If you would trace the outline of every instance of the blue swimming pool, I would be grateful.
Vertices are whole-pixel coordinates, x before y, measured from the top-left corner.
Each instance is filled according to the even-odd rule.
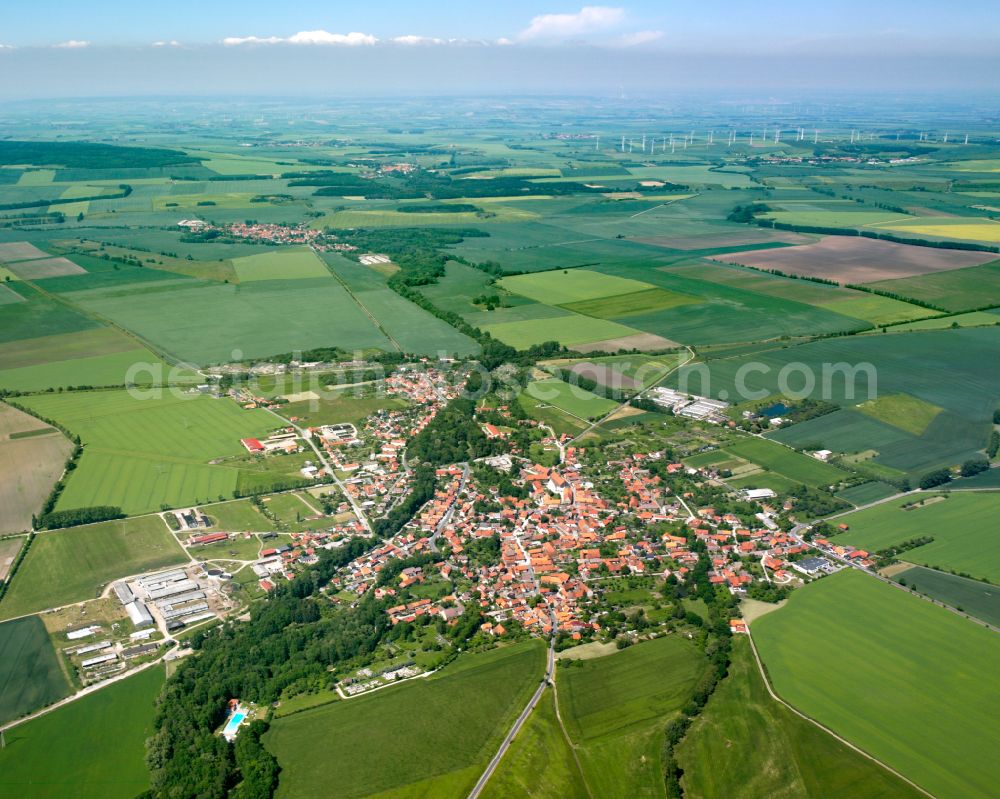
[[[237,712],[232,715],[223,730],[223,736],[227,737],[231,737],[235,735],[238,728],[246,716],[246,713],[242,712]]]

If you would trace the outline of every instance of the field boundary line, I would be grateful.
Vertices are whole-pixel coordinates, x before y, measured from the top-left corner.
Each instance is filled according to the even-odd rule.
[[[675,198],[662,203],[634,214],[629,217],[631,219],[651,211],[657,210],[659,208],[666,207],[684,199],[690,199],[699,196],[700,193],[696,193]]]
[[[588,782],[578,755],[577,747],[571,739],[566,728],[561,715],[558,699],[557,678],[558,665],[553,668],[551,679],[553,693],[553,700],[556,716],[560,729],[567,744],[570,748],[572,754],[582,781],[590,799],[595,799],[594,795]]]
[[[849,748],[882,767],[920,792],[931,799],[937,799],[937,797],[883,761],[854,744],[820,722],[799,710],[779,696],[772,687],[750,631],[750,625],[747,625],[747,634],[758,669],[769,695],[776,701],[801,718],[813,724]]]
[[[38,286],[34,281],[24,281],[40,294],[80,315],[97,322],[103,327],[113,329],[137,343],[142,347],[161,359],[170,366],[189,367],[193,365],[188,363],[158,346],[154,345],[142,336],[95,311],[82,307],[63,297]]]
[[[313,253],[326,267],[331,274],[344,289],[355,304],[362,310],[372,323],[392,344],[399,353],[405,352],[399,342],[386,331],[378,319],[360,300],[346,282],[336,272],[332,267],[320,258],[313,248],[309,248]]]

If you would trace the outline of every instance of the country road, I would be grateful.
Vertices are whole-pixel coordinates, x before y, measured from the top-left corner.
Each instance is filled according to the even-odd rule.
[[[129,678],[145,670],[175,658],[181,650],[176,647],[172,647],[155,659],[138,667],[131,669],[109,678],[85,687],[74,693],[35,712],[4,724],[0,725],[0,732],[4,732],[27,722],[56,710],[68,704],[105,688],[113,684]]]
[[[470,793],[468,799],[477,799],[493,775],[497,767],[507,752],[511,744],[533,711],[549,684],[554,681],[555,663],[554,636],[550,641],[547,656],[547,666],[545,675],[529,701],[516,720],[496,753]]]
[[[351,505],[357,518],[370,533],[372,529],[367,517],[352,495],[347,491],[346,487],[320,449],[316,445],[311,436],[307,436],[305,430],[271,409],[265,409],[285,424],[293,428],[303,440],[307,442],[329,474],[333,479]]]
[[[909,588],[891,579],[840,556],[833,552],[825,549],[820,549],[824,556],[837,561],[843,565],[855,569],[888,585],[929,602],[996,633],[1000,633],[1000,628],[990,623],[980,619],[942,601],[914,591]],[[799,524],[790,531],[790,535],[798,542],[804,546],[813,547],[814,545],[802,538],[800,532],[811,526],[807,524]]]
[[[632,401],[641,397],[652,389],[659,385],[671,375],[693,361],[697,356],[690,346],[685,346],[689,357],[668,370],[627,400],[621,403],[610,412],[598,420],[594,422],[568,442],[571,445],[602,424],[624,408],[630,405]]]

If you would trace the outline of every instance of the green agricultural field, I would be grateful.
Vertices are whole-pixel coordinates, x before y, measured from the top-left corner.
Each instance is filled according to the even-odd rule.
[[[71,689],[42,621],[36,616],[0,623],[0,724],[37,710],[62,698],[71,693]],[[0,749],[0,764],[7,752]],[[0,786],[6,772],[0,769]]]
[[[958,478],[950,484],[954,489],[980,489],[985,488],[1000,489],[1000,468],[994,467],[986,471],[971,477]]]
[[[354,296],[359,304],[378,321],[381,330],[400,346],[403,352],[434,355],[438,354],[464,356],[477,354],[480,348],[475,341],[417,305],[405,299],[389,288],[382,287],[376,289],[356,291]]]
[[[189,550],[190,556],[196,558],[200,561],[252,561],[257,559],[262,548],[260,539],[255,535],[246,536],[241,534],[227,540],[209,544],[192,546]],[[181,539],[186,541],[186,534],[181,534]]]
[[[589,794],[571,748],[559,725],[551,690],[547,691],[501,762],[482,794],[485,799],[508,799],[515,796],[530,799],[585,799]]]
[[[870,288],[886,291],[930,303],[954,312],[963,311],[1000,303],[1000,260],[981,265],[905,278],[870,283]]]
[[[25,301],[23,297],[19,294],[9,284],[5,283],[0,285],[0,306],[13,304]],[[0,268],[0,281],[9,276],[12,280],[16,280],[16,276],[1,267]]]
[[[538,320],[510,322],[496,324],[480,325],[480,329],[505,343],[518,349],[525,349],[533,345],[549,341],[556,341],[566,346],[570,346],[626,337],[636,335],[640,330],[608,320],[597,319],[577,314],[569,314],[562,316]]]
[[[761,366],[742,373],[744,389],[762,397],[779,394],[779,378],[788,367],[798,370],[788,379],[797,390],[801,384],[801,369],[793,364],[806,364],[815,380],[812,394],[849,408],[870,398],[906,394],[943,409],[919,437],[851,410],[842,410],[768,434],[780,441],[803,447],[821,446],[839,452],[875,451],[873,466],[887,467],[915,482],[925,472],[941,466],[958,464],[982,451],[989,438],[992,412],[1000,398],[1000,373],[981,367],[991,359],[1000,343],[1000,328],[969,328],[920,333],[842,337],[708,361],[708,381],[698,378],[704,366],[686,366],[669,378],[670,385],[686,385],[691,392],[716,396],[725,391],[729,398],[744,396],[735,376],[745,364],[754,361]]]
[[[445,226],[458,228],[503,223],[520,223],[534,219],[537,215],[528,211],[495,202],[490,204],[488,215],[472,211],[458,211],[450,213],[420,212],[400,212],[390,207],[372,208],[354,208],[327,215],[313,221],[310,226],[318,229],[405,227]]]
[[[719,686],[675,753],[683,772],[684,795],[692,799],[720,799],[724,797],[782,797],[786,799],[804,799],[821,796],[830,799],[916,799],[923,794],[772,699],[767,692],[751,650],[749,640],[741,636],[733,641],[732,659],[726,679]]]
[[[613,319],[645,314],[701,302],[700,298],[656,288],[627,294],[621,294],[609,297],[563,304],[562,307],[575,313],[606,319]]]
[[[956,327],[973,327],[992,326],[1000,324],[1000,314],[990,311],[985,312],[972,312],[955,315],[934,318],[893,326],[889,331],[894,333],[907,331],[938,330]]]
[[[701,261],[692,261],[652,268],[648,262],[637,260],[599,266],[601,272],[643,281],[672,292],[698,298],[699,303],[690,303],[659,311],[626,317],[630,326],[676,341],[701,345],[757,341],[787,336],[866,329],[871,323],[810,303],[816,301],[817,295],[825,299],[836,295],[832,286],[828,293],[823,287],[796,280],[783,279]]]
[[[768,471],[772,471],[795,482],[817,487],[823,487],[836,483],[846,476],[844,471],[833,465],[825,463],[781,445],[757,438],[748,438],[726,446],[724,450],[735,456],[752,462]]]
[[[901,219],[906,220],[912,218],[888,211],[826,210],[796,210],[794,211],[779,211],[766,214],[766,218],[774,220],[779,223],[797,226],[831,228],[864,228],[877,225],[891,228],[893,223]]]
[[[84,452],[66,488],[60,496],[56,509],[61,510],[85,507],[95,504],[111,504],[121,507],[126,514],[144,513],[164,506],[177,507],[231,497],[239,484],[243,472],[229,467],[207,465],[189,460],[174,459],[156,454],[150,455],[100,451],[93,447]]]
[[[863,402],[856,406],[856,410],[872,418],[899,428],[915,436],[921,436],[943,409],[907,394],[887,395],[883,394],[876,399]]]
[[[1000,244],[1000,224],[992,219],[985,219],[974,217],[910,217],[892,221],[880,222],[874,227],[895,231],[915,237],[925,237],[962,240],[988,244]]]
[[[285,280],[330,277],[329,270],[313,251],[306,249],[275,249],[265,253],[233,259],[233,265],[240,282],[248,282],[266,280]]]
[[[21,340],[0,345],[0,369],[5,372],[23,368],[74,359],[90,358],[130,351],[136,348],[135,340],[111,328],[100,327],[74,333]]]
[[[0,750],[0,793],[25,799],[60,799],[69,795],[76,799],[131,799],[149,789],[149,779],[145,761],[145,739],[153,733],[154,701],[164,682],[163,666],[153,666],[136,675],[69,704],[51,713],[7,731],[5,748]]]
[[[1000,584],[1000,537],[995,520],[1000,512],[1000,493],[953,492],[949,494],[921,494],[892,501],[845,516],[838,521],[849,524],[850,530],[833,537],[834,542],[875,551],[917,538],[934,537],[933,542],[907,551],[900,556],[905,561],[966,574]]]
[[[633,353],[628,355],[610,356],[582,359],[561,359],[543,362],[541,366],[574,371],[584,377],[608,387],[635,390],[649,387],[660,381],[678,362],[678,356],[669,354],[656,356]]]
[[[484,329],[491,326],[515,322],[522,322],[568,318],[573,317],[571,313],[561,308],[531,301],[519,295],[503,295],[504,306],[490,310],[481,310],[477,309],[463,314],[463,318],[470,324]],[[517,303],[511,303],[512,298]]]
[[[46,186],[52,183],[55,176],[55,170],[49,169],[36,169],[32,170],[28,170],[22,173],[18,181],[18,186]]]
[[[61,530],[37,533],[0,606],[0,617],[8,618],[94,598],[107,583],[118,578],[185,562],[189,559],[161,518],[154,516],[112,521]]]
[[[705,164],[679,164],[677,165],[645,167],[630,167],[628,171],[637,178],[644,180],[657,180],[684,185],[701,184],[721,186],[725,188],[745,187],[750,185],[749,177],[737,167],[720,170]]]
[[[514,296],[498,290],[496,286],[489,285],[491,276],[484,272],[461,263],[451,261],[446,264],[444,276],[438,279],[437,283],[421,287],[420,291],[440,309],[462,314],[478,312],[481,308],[472,303],[475,298],[493,293],[503,296],[505,301]]]
[[[277,798],[329,794],[348,799],[384,793],[394,795],[429,795],[418,787],[432,782],[438,789],[431,795],[466,797],[512,723],[536,688],[544,672],[545,650],[540,641],[534,641],[480,654],[465,655],[438,674],[364,696],[318,707],[275,720],[264,740],[268,749],[274,753],[283,768]],[[408,757],[386,758],[384,753],[396,750],[405,740]]]
[[[691,259],[664,269],[670,273],[799,303],[803,303],[875,324],[884,324],[934,315],[934,311],[897,300],[841,287],[785,277],[735,265]]]
[[[863,320],[877,325],[892,324],[898,322],[919,319],[935,315],[936,311],[886,297],[856,292],[856,296],[832,301],[819,306],[840,314]]]
[[[324,393],[319,400],[305,400],[289,403],[281,407],[283,414],[289,417],[297,417],[299,426],[318,426],[327,424],[348,423],[359,425],[364,419],[380,409],[399,409],[407,407],[408,402],[401,398],[378,396],[355,396],[353,389],[345,389],[338,392]]]
[[[755,473],[752,472],[746,476],[734,478],[727,478],[727,484],[737,489],[751,489],[770,488],[779,495],[794,494],[803,483],[799,480],[789,478],[775,472],[760,471]]]
[[[534,381],[526,386],[525,391],[531,399],[543,404],[548,404],[582,419],[595,419],[605,415],[618,406],[619,403],[596,395],[578,386],[574,386],[559,379],[554,378],[546,380]]]
[[[203,512],[207,514],[213,522],[213,531],[240,532],[248,531],[253,532],[266,532],[271,530],[274,526],[272,522],[261,514],[251,503],[249,499],[242,499],[230,502],[215,504],[202,508]]]
[[[705,664],[699,650],[684,638],[668,636],[639,644],[617,653],[593,659],[576,661],[570,666],[561,666],[558,677],[560,712],[571,740],[577,748],[585,779],[594,797],[665,797],[662,767],[662,754],[665,724],[687,700]]]
[[[70,475],[56,509],[66,509],[106,504],[119,506],[131,514],[157,509],[164,504],[174,507],[231,496],[239,476],[239,468],[208,463],[215,459],[245,454],[240,438],[261,436],[281,423],[264,410],[245,411],[230,400],[165,391],[147,399],[135,397],[124,391],[35,395],[21,400],[26,407],[43,417],[55,419],[81,438],[85,449],[76,470]]]
[[[623,278],[583,269],[549,271],[504,278],[497,283],[504,289],[540,302],[556,305],[592,300],[599,300],[606,297],[645,291],[656,288],[650,284],[628,278]]]
[[[860,506],[886,498],[900,492],[895,486],[879,481],[870,481],[844,490],[838,493],[838,497],[856,506]]]
[[[196,283],[186,279],[180,284],[158,281],[120,289],[109,288],[75,292],[63,296],[86,310],[95,311],[143,337],[155,347],[182,360],[202,364],[232,361],[236,350],[245,358],[262,357],[315,346],[337,346],[347,350],[377,348],[391,352],[394,348],[341,285],[329,277],[288,280],[258,280],[238,285]]]
[[[97,322],[81,313],[77,313],[45,295],[27,284],[19,282],[16,289],[25,301],[3,305],[3,312],[0,316],[0,345],[15,342],[67,333],[75,333],[99,327]]]
[[[873,451],[878,452],[881,448],[890,446],[899,441],[916,440],[901,429],[877,420],[854,409],[843,409],[820,417],[767,433],[767,437],[797,448],[827,448],[837,452],[854,453]]]
[[[922,594],[943,602],[994,626],[1000,626],[1000,587],[987,583],[919,566],[914,566],[893,575],[893,580]]]
[[[994,678],[994,665],[1000,657],[1000,637],[983,627],[854,570],[846,570],[794,592],[785,606],[752,622],[752,632],[775,689],[783,699],[889,765],[941,799],[968,799],[993,796],[1000,772],[989,733],[1000,710],[1000,691]]]
[[[39,391],[51,388],[79,386],[119,386],[127,383],[131,372],[136,382],[150,382],[150,374],[157,373],[167,377],[170,373],[170,367],[148,349],[137,347],[133,349],[110,354],[53,361],[48,363],[0,371],[0,388],[18,391]]]
[[[742,465],[747,465],[748,461],[734,456],[726,450],[716,449],[705,452],[701,452],[684,459],[685,465],[695,468],[712,467],[732,470]]]
[[[535,399],[523,391],[518,397],[518,402],[529,416],[551,427],[557,436],[564,434],[575,436],[583,431],[588,426],[586,422],[559,409],[546,402]]]

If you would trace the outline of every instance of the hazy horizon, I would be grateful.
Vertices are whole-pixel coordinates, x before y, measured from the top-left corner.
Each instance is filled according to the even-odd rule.
[[[411,94],[603,93],[693,90],[973,92],[994,91],[1000,80],[1000,14],[993,3],[971,2],[959,16],[935,3],[894,1],[872,5],[853,0],[830,8],[807,8],[783,0],[764,7],[726,2],[724,9],[673,8],[642,0],[625,5],[519,2],[505,4],[504,13],[447,2],[414,8],[394,1],[371,7],[331,9],[327,3],[305,2],[280,11],[261,2],[196,4],[188,0],[174,2],[169,20],[115,0],[97,0],[83,8],[67,3],[5,9],[0,39],[0,99],[94,96],[235,95],[343,93]]]

